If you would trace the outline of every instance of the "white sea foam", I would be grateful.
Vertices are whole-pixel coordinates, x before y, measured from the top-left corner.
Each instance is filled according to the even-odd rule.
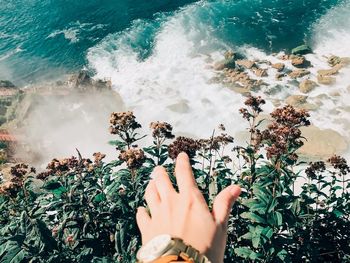
[[[102,29],[106,26],[102,24],[93,25],[95,24],[89,23],[81,23],[78,21],[69,24],[67,28],[63,29],[56,30],[47,36],[47,38],[54,38],[60,35],[63,35],[65,39],[69,40],[71,44],[72,43],[76,43],[80,41],[81,39],[81,34],[84,32],[89,32]]]
[[[144,24],[138,23],[126,31],[103,42],[89,51],[88,56],[89,64],[97,71],[96,78],[110,78],[115,89],[119,92],[128,108],[133,109],[138,118],[144,123],[156,120],[165,120],[173,124],[176,128],[176,132],[191,134],[197,136],[209,136],[212,130],[220,123],[224,123],[234,131],[243,130],[242,122],[238,114],[238,109],[242,104],[242,96],[229,91],[219,84],[209,84],[210,79],[216,74],[208,66],[207,57],[218,57],[217,53],[203,54],[197,49],[210,48],[210,38],[199,34],[207,31],[191,14],[196,5],[194,5],[182,10],[163,22],[155,38],[153,52],[147,59],[140,61],[137,54],[128,44],[137,38],[137,32],[142,30]]]
[[[90,49],[87,56],[90,67],[96,70],[96,78],[107,78],[112,80],[113,86],[120,94],[128,108],[134,110],[138,118],[144,123],[156,120],[165,120],[171,122],[179,133],[187,133],[198,136],[209,136],[211,129],[221,122],[228,126],[228,130],[233,134],[244,130],[245,124],[237,113],[239,108],[244,105],[242,96],[229,90],[221,84],[209,82],[211,78],[215,76],[215,72],[210,68],[208,60],[217,60],[222,58],[222,52],[215,51],[227,45],[221,42],[212,35],[207,23],[195,15],[207,5],[202,2],[188,6],[163,20],[154,40],[153,53],[144,60],[140,60],[137,52],[131,46],[147,24],[143,21],[139,21],[127,30],[108,37],[98,45]],[[344,4],[328,12],[314,27],[314,54],[307,55],[307,59],[311,61],[314,66],[311,70],[311,79],[316,80],[317,70],[329,67],[324,56],[332,54],[342,56],[349,56],[350,36],[347,27],[350,17],[350,5]],[[309,103],[322,103],[320,110],[312,113],[312,120],[314,124],[322,128],[332,128],[350,138],[350,123],[349,112],[346,106],[350,98],[349,91],[345,88],[350,84],[349,77],[349,68],[343,68],[337,78],[337,84],[332,87],[321,85],[309,94]],[[293,94],[300,94],[298,88],[288,83],[287,79],[276,82],[274,69],[269,69],[270,76],[263,80],[271,86],[278,85],[287,86],[278,93],[267,98],[269,102],[265,108],[272,111],[273,106],[269,99],[283,99]],[[251,59],[268,60],[273,63],[278,61],[276,56],[268,55],[260,50],[253,47],[241,47],[240,51],[244,53]],[[320,94],[326,94],[329,98],[318,99]],[[335,97],[333,91],[339,91],[341,96]],[[330,35],[324,35],[323,31],[327,31]],[[340,114],[335,114],[336,109]]]
[[[4,56],[0,56],[0,61],[2,61],[14,55],[23,51],[23,50],[19,45],[18,47],[12,50],[11,50],[3,55]]]

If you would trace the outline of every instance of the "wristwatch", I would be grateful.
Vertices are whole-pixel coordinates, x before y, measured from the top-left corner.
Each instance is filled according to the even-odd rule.
[[[185,244],[181,239],[177,238],[173,238],[169,235],[165,234],[163,235],[159,235],[155,237],[147,243],[140,248],[136,255],[138,263],[156,263],[179,262],[204,263],[211,263],[206,256],[202,255],[199,251],[190,246]]]

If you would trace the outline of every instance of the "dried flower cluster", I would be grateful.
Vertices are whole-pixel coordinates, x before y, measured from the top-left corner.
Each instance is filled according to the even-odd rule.
[[[310,125],[310,121],[308,119],[310,116],[308,112],[304,109],[295,109],[293,106],[289,105],[283,106],[285,107],[275,109],[270,115],[276,122],[282,125],[284,125],[288,127],[295,127],[308,126]]]
[[[92,171],[94,167],[91,160],[89,159],[85,159],[77,160],[79,159],[73,156],[71,158],[57,159],[56,158],[51,161],[47,166],[47,170],[38,174],[36,178],[43,180],[47,178],[48,176],[56,174],[56,175],[60,175],[66,173],[70,171],[75,171],[81,169],[87,169],[88,171]]]
[[[141,167],[145,161],[146,159],[145,155],[143,150],[135,148],[132,148],[121,152],[119,156],[119,159],[125,162],[129,169],[137,169]]]
[[[289,158],[292,160],[297,160],[298,156],[293,152],[297,149],[300,148],[303,144],[301,132],[299,127],[311,125],[308,119],[309,115],[308,112],[302,109],[296,109],[289,105],[282,108],[279,108],[272,112],[271,115],[275,120],[263,131],[257,133],[257,140],[259,145],[263,142],[268,143],[267,152],[267,158],[278,158],[285,154],[290,154]]]
[[[189,138],[181,136],[180,136],[176,138],[174,142],[169,145],[168,148],[169,157],[174,160],[176,159],[178,155],[182,152],[186,152],[187,153],[189,157],[194,157],[196,153],[200,148],[201,147],[200,143],[196,140]]]
[[[308,168],[306,168],[305,172],[308,177],[312,179],[317,179],[317,173],[320,173],[325,171],[326,167],[324,162],[323,161],[319,161],[317,162],[312,162],[310,163]]]
[[[225,133],[220,134],[222,135],[216,136],[211,137],[213,138],[207,139],[202,139],[198,140],[199,145],[202,150],[207,151],[214,150],[218,150],[223,146],[233,143],[234,139],[233,137]]]
[[[242,108],[238,111],[243,115],[243,118],[248,120],[249,122],[250,118],[251,118],[260,113],[263,111],[261,107],[262,105],[266,103],[264,99],[262,99],[259,95],[258,97],[250,96],[249,96],[245,102],[245,105],[252,109],[253,113],[250,113],[247,108]]]
[[[96,166],[100,165],[102,160],[106,157],[106,155],[100,152],[97,152],[93,154],[94,159],[94,163]]]
[[[335,155],[328,159],[328,161],[335,169],[339,170],[342,175],[346,175],[347,174],[350,172],[350,168],[345,158]]]
[[[120,133],[126,132],[129,130],[134,130],[138,128],[141,128],[141,125],[136,121],[136,117],[134,116],[133,112],[129,111],[127,112],[114,112],[111,114],[110,121],[111,126],[110,127],[110,133],[120,135]]]
[[[13,198],[15,198],[22,187],[26,175],[32,172],[36,173],[35,172],[35,169],[33,167],[29,167],[29,165],[22,163],[20,163],[13,166],[10,171],[12,178],[8,181],[0,185],[0,194],[9,196]]]
[[[172,133],[173,128],[169,123],[163,122],[159,122],[152,122],[150,123],[150,127],[152,130],[152,136],[156,139],[164,140],[165,139],[172,139],[175,137]]]

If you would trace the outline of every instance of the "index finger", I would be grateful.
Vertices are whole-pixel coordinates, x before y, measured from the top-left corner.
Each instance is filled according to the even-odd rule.
[[[184,152],[181,152],[178,156],[176,160],[175,171],[176,180],[179,188],[179,191],[182,192],[195,188],[197,188],[197,184],[193,174],[188,155]]]

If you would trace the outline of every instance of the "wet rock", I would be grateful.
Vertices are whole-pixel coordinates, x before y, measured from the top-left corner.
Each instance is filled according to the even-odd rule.
[[[284,76],[285,78],[286,74],[284,73],[278,73],[275,75],[275,79],[279,81],[281,81]]]
[[[271,68],[277,69],[278,72],[280,72],[284,70],[285,66],[285,64],[283,63],[277,63],[270,65],[273,67]]]
[[[337,64],[330,69],[324,70],[318,70],[317,73],[321,76],[329,76],[338,74],[339,70],[343,67],[343,64],[339,63],[341,64]]]
[[[0,80],[0,88],[4,88],[8,89],[12,88],[16,88],[16,86],[11,82],[7,80]]]
[[[332,56],[329,57],[327,61],[329,65],[333,67],[334,66],[341,63],[341,58],[337,56],[332,55]]]
[[[284,61],[289,60],[289,55],[285,54],[280,56],[277,58]]]
[[[303,106],[303,104],[305,104],[307,100],[307,96],[301,95],[292,95],[288,97],[285,101],[285,103],[293,106],[298,107]]]
[[[291,64],[295,67],[299,68],[303,68],[310,67],[311,64],[310,61],[306,60],[305,57],[301,56],[292,56],[291,60]]]
[[[224,60],[215,64],[214,67],[215,70],[222,70],[227,68],[228,69],[234,69],[236,64],[235,62],[235,58],[233,57],[225,59]]]
[[[244,56],[241,54],[237,52],[231,51],[226,51],[224,54],[224,58],[227,59],[233,59],[237,60],[241,59],[240,60],[244,59]]]
[[[336,131],[331,129],[327,129],[323,130],[315,126],[311,126],[307,127],[301,127],[302,134],[306,139],[304,146],[299,149],[298,153],[305,156],[323,159],[326,159],[335,154],[340,154],[344,153],[347,149],[348,145],[345,139]]]
[[[312,52],[311,48],[307,45],[301,45],[297,47],[293,49],[292,49],[291,53],[294,55],[303,55],[307,54],[312,53]]]
[[[83,70],[76,74],[72,75],[68,80],[68,83],[71,87],[76,88],[80,87],[81,86],[91,86],[93,81],[91,77],[90,76],[87,71]]]
[[[259,77],[264,77],[268,76],[267,71],[267,69],[258,68],[254,68],[252,69],[255,75]]]
[[[327,76],[318,75],[317,78],[318,83],[320,84],[327,85],[331,85],[335,83],[336,81],[337,80],[333,77]]]
[[[250,69],[255,66],[255,62],[254,61],[246,60],[238,60],[237,59],[236,64],[243,67],[247,69]]]
[[[180,102],[167,106],[167,108],[174,112],[181,113],[187,113],[189,111],[190,107],[188,105],[188,101],[186,100],[181,100]]]
[[[310,71],[303,69],[296,69],[298,70],[294,70],[288,74],[290,77],[296,79],[296,78],[300,78],[309,74],[310,74]]]
[[[346,57],[340,58],[342,57],[332,55],[332,56],[329,57],[327,61],[329,65],[333,67],[339,64],[348,65],[350,62],[350,57]]]
[[[317,88],[317,83],[311,80],[307,79],[305,80],[303,80],[299,85],[299,90],[304,93],[308,93],[314,89],[316,86]]]
[[[95,80],[91,77],[87,71],[83,70],[78,73],[73,75],[69,78],[67,82],[68,86],[79,91],[86,92],[84,91],[91,90],[96,91],[107,90],[111,89],[112,85],[111,81],[105,80]]]

